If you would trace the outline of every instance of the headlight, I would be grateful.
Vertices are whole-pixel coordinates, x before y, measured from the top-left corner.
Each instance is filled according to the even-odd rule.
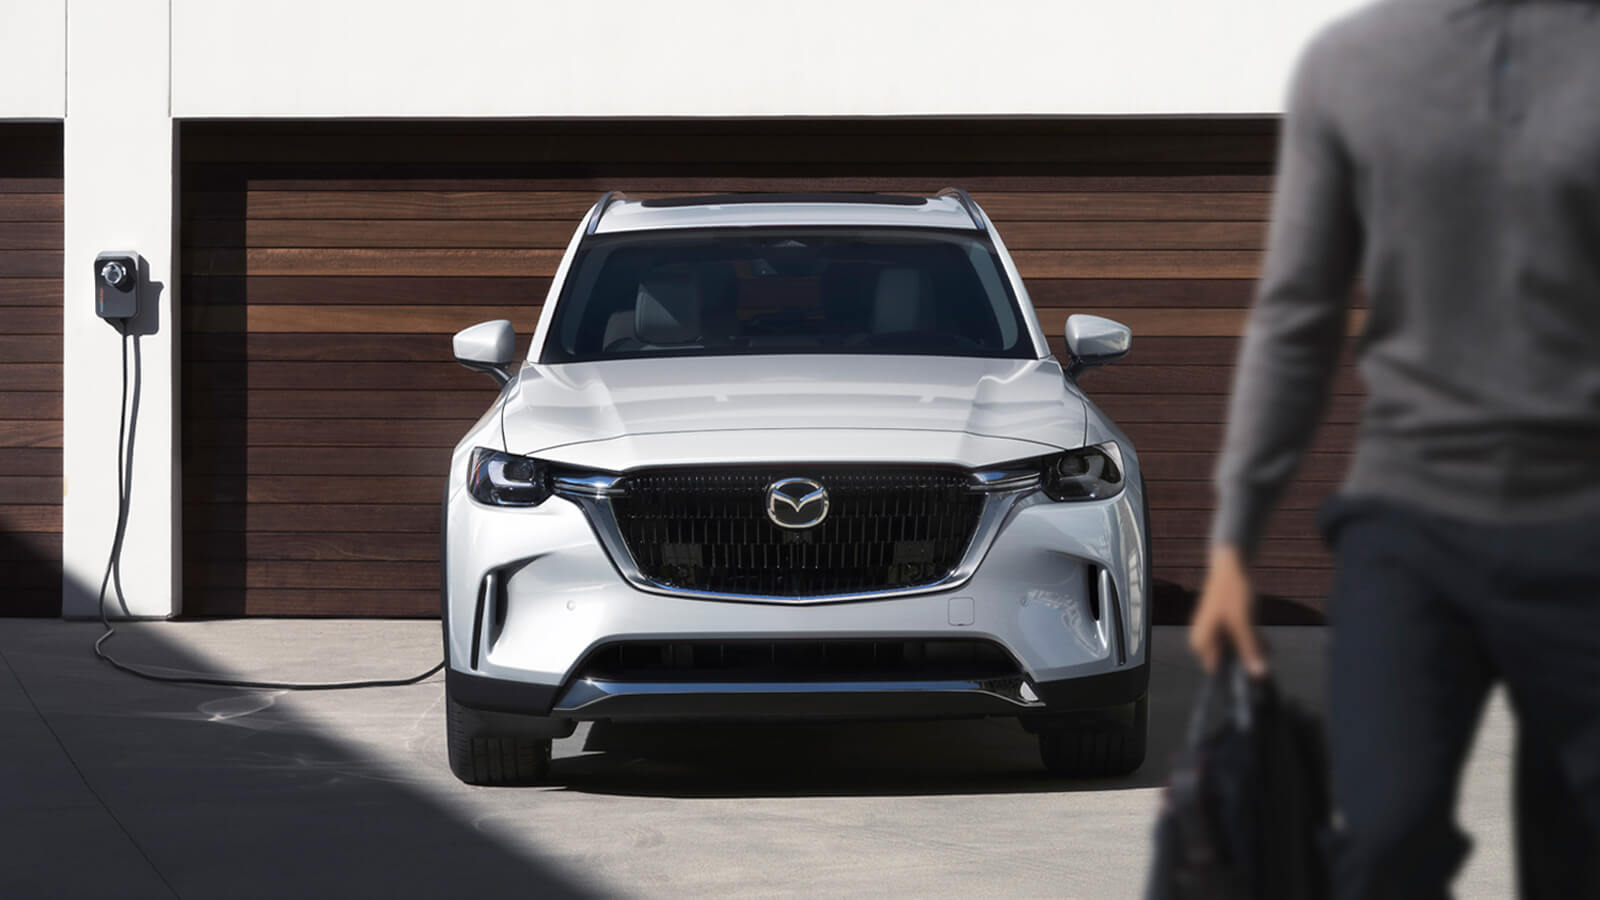
[[[1120,464],[1120,452],[1115,443],[1107,443],[1078,449],[1045,459],[1043,470],[1043,489],[1053,499],[1059,501],[1077,501],[1103,499],[1113,496],[1123,489],[1123,476]]]
[[[481,503],[498,506],[523,507],[537,506],[551,495],[548,468],[544,462],[528,457],[504,453],[484,448],[478,448],[473,451],[468,477],[468,488],[470,495]]]

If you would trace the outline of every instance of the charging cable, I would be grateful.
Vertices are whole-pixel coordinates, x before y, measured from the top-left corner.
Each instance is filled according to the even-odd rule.
[[[444,661],[415,676],[397,679],[317,683],[274,682],[230,679],[199,674],[177,675],[159,673],[122,662],[111,655],[103,646],[117,633],[105,610],[107,586],[113,587],[117,601],[125,614],[128,610],[120,579],[120,560],[128,517],[131,492],[127,470],[131,463],[130,419],[134,415],[128,408],[131,376],[129,369],[129,343],[138,341],[138,335],[129,335],[125,318],[116,327],[122,339],[122,385],[117,452],[118,514],[111,551],[98,596],[103,632],[93,645],[94,655],[117,669],[140,678],[156,682],[242,688],[295,691],[323,691],[404,686],[419,683],[444,669]]]

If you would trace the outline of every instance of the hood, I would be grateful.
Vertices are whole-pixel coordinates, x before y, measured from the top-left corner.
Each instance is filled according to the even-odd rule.
[[[902,356],[794,355],[639,359],[524,367],[503,402],[503,429],[508,450],[616,469],[576,450],[579,446],[628,466],[690,460],[683,454],[732,462],[741,458],[913,459],[977,465],[1081,446],[1085,432],[1086,406],[1055,361]]]

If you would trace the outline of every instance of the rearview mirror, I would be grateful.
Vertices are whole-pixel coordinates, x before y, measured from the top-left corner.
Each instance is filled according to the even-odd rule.
[[[480,323],[456,333],[453,338],[453,352],[457,362],[470,369],[484,372],[492,377],[498,386],[504,386],[511,379],[509,368],[514,356],[515,334],[510,320],[501,319]]]
[[[1065,326],[1065,341],[1072,358],[1068,367],[1068,374],[1075,376],[1087,368],[1114,362],[1128,353],[1131,348],[1132,331],[1126,325],[1104,317],[1082,314],[1075,314],[1068,317]]]

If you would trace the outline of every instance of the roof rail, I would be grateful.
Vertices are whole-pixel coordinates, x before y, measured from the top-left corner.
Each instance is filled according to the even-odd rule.
[[[977,204],[965,190],[957,187],[948,187],[938,191],[936,196],[941,197],[954,196],[968,214],[977,230],[981,232],[987,230],[983,213]]]
[[[641,206],[649,208],[671,208],[688,206],[775,203],[846,203],[909,206],[921,206],[928,202],[928,198],[876,193],[858,192],[745,192],[714,195],[686,196],[646,199],[641,201]]]
[[[586,227],[585,232],[586,236],[594,234],[603,216],[612,202],[619,201],[624,201],[628,199],[622,191],[612,190],[604,193],[598,202],[596,211]]]

